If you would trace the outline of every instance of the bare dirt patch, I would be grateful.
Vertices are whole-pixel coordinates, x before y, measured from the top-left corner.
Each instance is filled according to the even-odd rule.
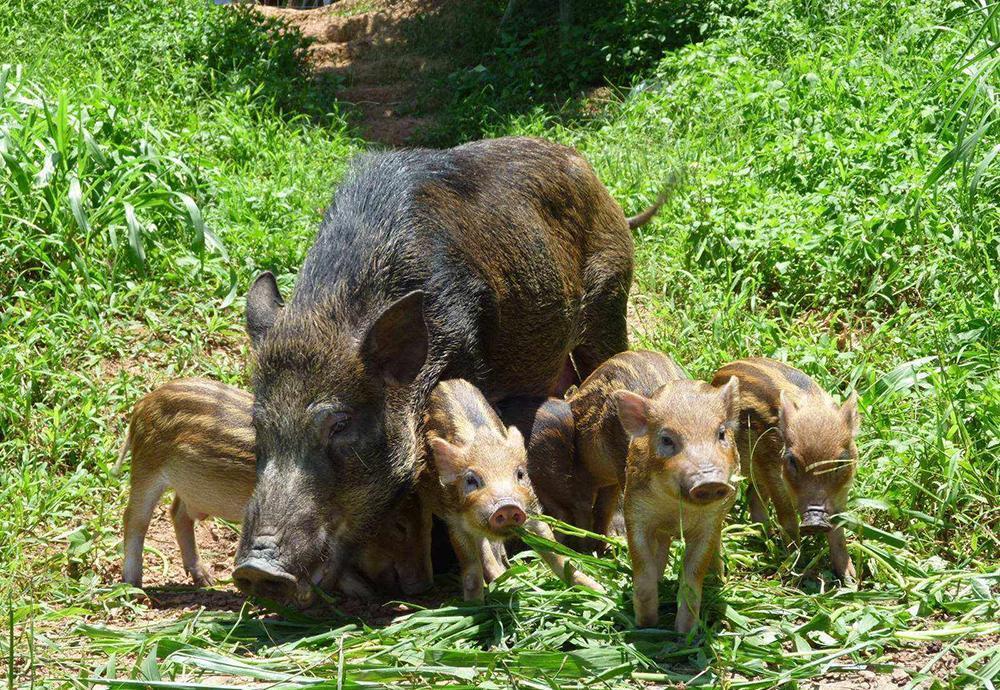
[[[936,641],[915,646],[889,651],[877,666],[872,663],[868,669],[850,673],[834,674],[808,683],[802,686],[808,690],[896,690],[909,686],[914,676],[923,672],[944,683],[954,678],[957,666],[967,657],[978,652],[1000,646],[1000,635],[993,634],[977,637],[972,637],[959,641],[949,648],[949,644]],[[911,687],[919,689],[930,688],[934,682],[930,680],[922,680]],[[894,667],[891,671],[874,670],[889,664]]]
[[[419,92],[422,83],[428,75],[448,70],[447,56],[424,54],[407,39],[406,24],[431,19],[447,4],[447,0],[342,0],[328,6],[307,11],[256,5],[257,11],[266,16],[280,19],[313,41],[308,58],[318,77],[335,77],[342,85],[336,91],[337,100],[354,106],[364,138],[390,146],[401,146],[409,143],[415,132],[431,123],[433,114],[417,111]]]

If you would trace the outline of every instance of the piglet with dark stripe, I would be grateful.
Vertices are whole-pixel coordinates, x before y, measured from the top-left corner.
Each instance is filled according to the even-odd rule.
[[[544,513],[569,524],[590,529],[592,521],[593,478],[577,460],[575,448],[575,425],[570,404],[564,399],[552,397],[516,397],[505,399],[496,405],[504,424],[515,426],[525,438],[528,474]],[[558,535],[562,541],[579,550],[586,547],[580,540]]]
[[[497,559],[494,546],[513,536],[517,527],[523,527],[547,539],[555,540],[549,525],[533,517],[540,509],[529,477],[524,439],[515,426],[506,427],[478,388],[465,380],[454,379],[438,383],[431,395],[425,420],[429,457],[419,482],[419,493],[424,506],[445,521],[460,564],[464,599],[482,600],[485,585],[503,573],[504,567]],[[568,583],[603,591],[600,585],[578,570],[564,556],[542,550],[539,555],[559,577]]]
[[[199,587],[213,584],[212,574],[199,557],[194,533],[194,521],[213,516],[240,523],[255,486],[255,434],[251,418],[253,396],[235,387],[200,379],[187,379],[170,382],[142,398],[133,409],[128,435],[119,455],[119,466],[131,451],[131,489],[124,522],[125,542],[124,581],[138,587],[142,585],[142,556],[145,537],[153,511],[167,488],[176,493],[170,511],[185,570]],[[420,507],[415,495],[406,496],[384,527],[358,551],[350,567],[341,574],[335,586],[347,595],[371,596],[373,586],[391,593],[414,593],[431,585],[432,576],[424,542]],[[312,599],[311,585],[301,593],[304,605]]]
[[[826,534],[829,543],[833,571],[839,578],[851,580],[857,576],[847,551],[844,530],[831,524],[831,516],[844,511],[849,491],[855,475],[858,455],[855,440],[860,424],[856,395],[852,393],[843,405],[837,405],[832,397],[803,372],[772,359],[750,358],[724,365],[715,375],[713,383],[720,386],[734,376],[740,379],[742,395],[739,440],[743,474],[751,479],[749,494],[751,516],[754,521],[767,524],[766,502],[773,502],[779,523],[790,538],[797,541],[800,534]]]
[[[568,399],[576,426],[576,445],[579,461],[592,479],[593,489],[592,499],[593,509],[591,524],[578,525],[600,534],[609,534],[625,483],[628,435],[620,423],[615,392],[624,389],[643,396],[649,396],[668,381],[689,378],[682,368],[668,356],[654,351],[627,351],[611,357],[593,372]]]

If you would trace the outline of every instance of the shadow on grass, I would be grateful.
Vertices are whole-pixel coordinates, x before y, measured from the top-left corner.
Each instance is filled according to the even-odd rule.
[[[449,146],[491,134],[522,115],[565,121],[590,117],[586,96],[599,87],[628,87],[662,59],[664,53],[705,37],[728,7],[677,0],[655,3],[634,0],[597,0],[575,3],[572,24],[560,25],[557,2],[520,2],[503,28],[500,21],[506,3],[495,0],[414,0],[400,5],[360,4],[355,10],[332,7],[281,14],[279,18],[266,18],[252,9],[223,9],[198,45],[207,65],[206,87],[242,89],[277,106],[282,111],[320,118],[346,104],[360,121],[362,136],[381,143]],[[307,40],[296,27],[303,27],[311,36]]]

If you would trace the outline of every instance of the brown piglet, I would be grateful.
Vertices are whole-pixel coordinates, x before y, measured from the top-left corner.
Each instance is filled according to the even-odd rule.
[[[199,557],[194,530],[195,521],[214,516],[240,523],[255,486],[254,430],[251,420],[253,396],[237,388],[208,380],[184,379],[171,382],[140,399],[133,410],[128,434],[119,456],[119,466],[131,451],[131,489],[124,520],[124,551],[123,581],[141,588],[143,547],[151,516],[163,493],[172,488],[175,495],[170,511],[185,570],[199,587],[213,584],[212,574]],[[346,569],[336,584],[344,594],[359,596],[373,595],[369,582],[393,592],[414,593],[430,585],[431,575],[425,553],[419,501],[412,494],[404,498],[390,522],[359,551],[352,568]],[[310,589],[302,598],[312,598]]]
[[[673,359],[661,353],[649,351],[628,351],[613,356],[595,370],[568,399],[576,429],[576,448],[579,462],[589,475],[592,485],[592,517],[589,524],[577,525],[599,534],[608,535],[625,485],[626,452],[629,440],[618,418],[617,403],[613,393],[621,388],[647,397],[668,381],[689,378]]]
[[[779,524],[790,539],[797,542],[800,534],[825,534],[828,540],[833,571],[840,578],[848,581],[856,579],[855,569],[847,550],[844,528],[832,525],[831,516],[845,511],[848,494],[855,475],[858,455],[855,441],[860,423],[856,394],[852,393],[843,405],[839,405],[805,373],[778,361],[765,358],[750,358],[726,364],[716,373],[713,383],[719,385],[734,376],[740,378],[742,394],[738,440],[744,475],[750,478],[749,499],[751,519],[767,525],[767,501],[773,502]]]
[[[505,399],[496,405],[503,424],[515,426],[525,439],[528,475],[544,513],[569,524],[589,529],[592,521],[593,481],[589,472],[577,462],[575,447],[575,427],[571,407],[565,399],[551,397],[516,397]],[[584,545],[578,539],[560,536],[560,541],[580,550]]]
[[[505,427],[495,411],[477,388],[465,380],[454,379],[440,382],[431,393],[425,424],[429,454],[418,484],[423,505],[446,522],[451,540],[460,564],[464,599],[482,601],[485,584],[502,574],[504,568],[495,555],[494,545],[514,535],[516,527],[522,527],[546,539],[555,540],[549,525],[532,516],[538,512],[538,501],[529,478],[524,440],[515,426]],[[600,585],[574,567],[564,556],[541,550],[540,555],[555,573],[566,582],[604,591]]]
[[[633,570],[634,606],[637,626],[648,627],[658,623],[658,587],[674,537],[683,537],[685,546],[682,576],[678,589],[678,610],[674,629],[687,634],[698,620],[704,579],[709,569],[719,567],[722,524],[736,497],[732,481],[739,464],[735,438],[740,392],[736,377],[717,390],[707,383],[688,380],[668,381],[649,397],[624,389],[613,394],[621,424],[629,436],[624,507],[629,552]]]

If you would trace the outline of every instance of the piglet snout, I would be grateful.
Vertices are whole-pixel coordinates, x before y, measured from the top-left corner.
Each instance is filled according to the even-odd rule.
[[[800,526],[800,532],[806,535],[828,533],[832,528],[828,512],[823,508],[810,508],[803,514]]]
[[[697,504],[706,505],[727,499],[733,495],[734,490],[731,484],[727,481],[727,477],[720,471],[712,470],[691,475],[683,484],[688,500]]]
[[[489,520],[490,527],[495,530],[503,530],[523,525],[526,520],[526,514],[521,507],[513,503],[507,503],[501,505],[495,509]]]

